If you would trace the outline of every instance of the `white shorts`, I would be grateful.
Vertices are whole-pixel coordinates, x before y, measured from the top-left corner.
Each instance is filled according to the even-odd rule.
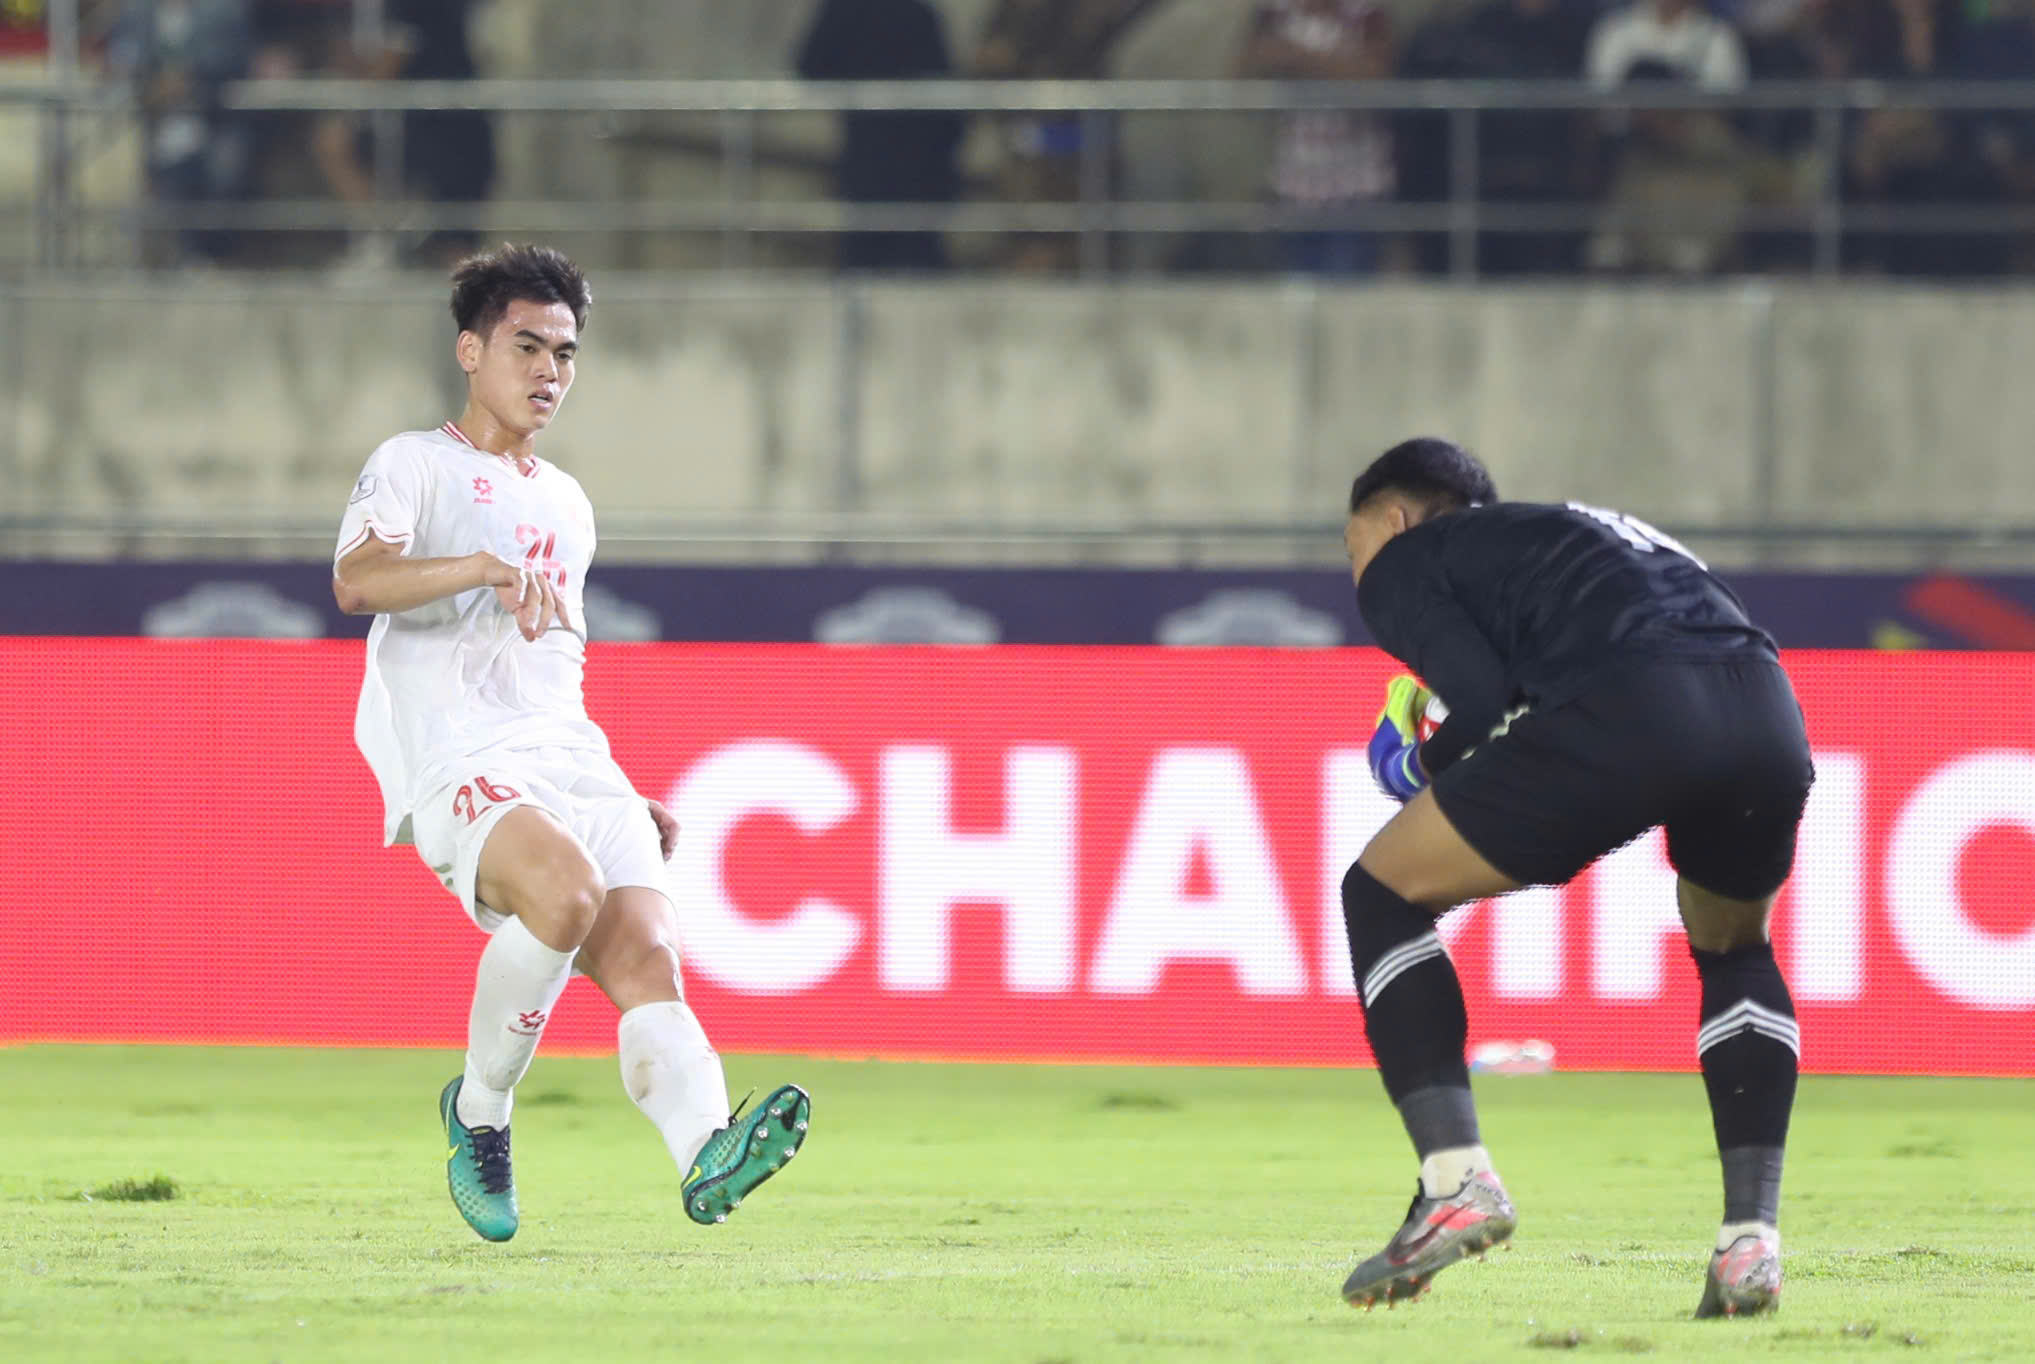
[[[477,866],[484,844],[504,814],[518,806],[531,805],[549,812],[572,833],[601,872],[608,889],[642,885],[670,897],[658,830],[645,802],[610,757],[578,750],[542,748],[518,750],[488,749],[464,761],[465,773],[418,803],[411,815],[416,852],[485,932],[492,933],[507,917],[476,900]]]

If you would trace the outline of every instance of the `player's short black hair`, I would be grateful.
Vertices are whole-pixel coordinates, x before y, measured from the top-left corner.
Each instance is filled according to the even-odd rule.
[[[1474,455],[1452,442],[1438,438],[1418,437],[1399,443],[1378,457],[1353,481],[1348,508],[1353,515],[1374,495],[1387,489],[1407,494],[1437,509],[1495,502],[1498,494],[1490,474]]]
[[[507,244],[462,260],[452,272],[451,310],[459,329],[486,337],[515,300],[566,304],[572,311],[577,329],[585,329],[591,304],[591,290],[581,269],[559,250],[532,244]]]

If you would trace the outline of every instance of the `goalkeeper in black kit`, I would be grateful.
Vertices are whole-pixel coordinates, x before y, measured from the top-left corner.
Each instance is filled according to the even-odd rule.
[[[1781,1286],[1778,1208],[1782,1162],[1801,1049],[1794,1008],[1767,935],[1773,899],[1789,873],[1813,770],[1802,714],[1771,638],[1749,622],[1737,597],[1679,544],[1638,520],[1600,508],[1501,502],[1483,465],[1448,441],[1416,438],[1385,452],[1353,483],[1345,536],[1362,615],[1379,645],[1419,676],[1394,680],[1369,751],[1374,774],[1405,807],[1376,834],[1342,881],[1342,905],[1370,1047],[1420,1160],[1420,1186],[1403,1227],[1344,1282],[1344,1298],[1364,1307],[1419,1297],[1442,1267],[1507,1241],[1518,1216],[1481,1141],[1464,1056],[1468,1022],[1460,982],[1434,929],[1437,916],[1455,906],[1529,885],[1565,883],[1599,857],[1657,826],[1665,826],[1680,912],[1702,989],[1695,1044],[1712,1111],[1723,1176],[1725,1210],[1696,1315],[1704,1318],[1771,1311]],[[1439,697],[1447,717],[1422,740],[1430,697]]]

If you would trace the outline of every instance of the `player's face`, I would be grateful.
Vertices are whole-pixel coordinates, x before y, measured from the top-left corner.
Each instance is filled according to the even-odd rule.
[[[565,304],[515,300],[485,338],[468,331],[459,338],[459,359],[470,378],[471,396],[507,430],[531,434],[549,425],[573,382],[578,344],[573,311]]]

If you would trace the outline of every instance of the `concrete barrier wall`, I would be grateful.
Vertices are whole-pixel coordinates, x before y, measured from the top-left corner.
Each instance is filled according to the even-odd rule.
[[[2005,525],[2034,523],[2035,294],[1875,290],[1317,289],[1301,285],[1148,287],[717,285],[603,276],[578,385],[545,448],[584,480],[604,512],[636,521],[852,511],[995,525],[1096,521],[1333,521],[1346,481],[1370,454],[1410,432],[1450,433],[1483,451],[1509,495],[1600,500],[1670,524]],[[456,411],[461,391],[436,282],[366,292],[244,282],[0,287],[0,501],[13,516],[331,519],[368,451],[394,430],[431,426]]]

